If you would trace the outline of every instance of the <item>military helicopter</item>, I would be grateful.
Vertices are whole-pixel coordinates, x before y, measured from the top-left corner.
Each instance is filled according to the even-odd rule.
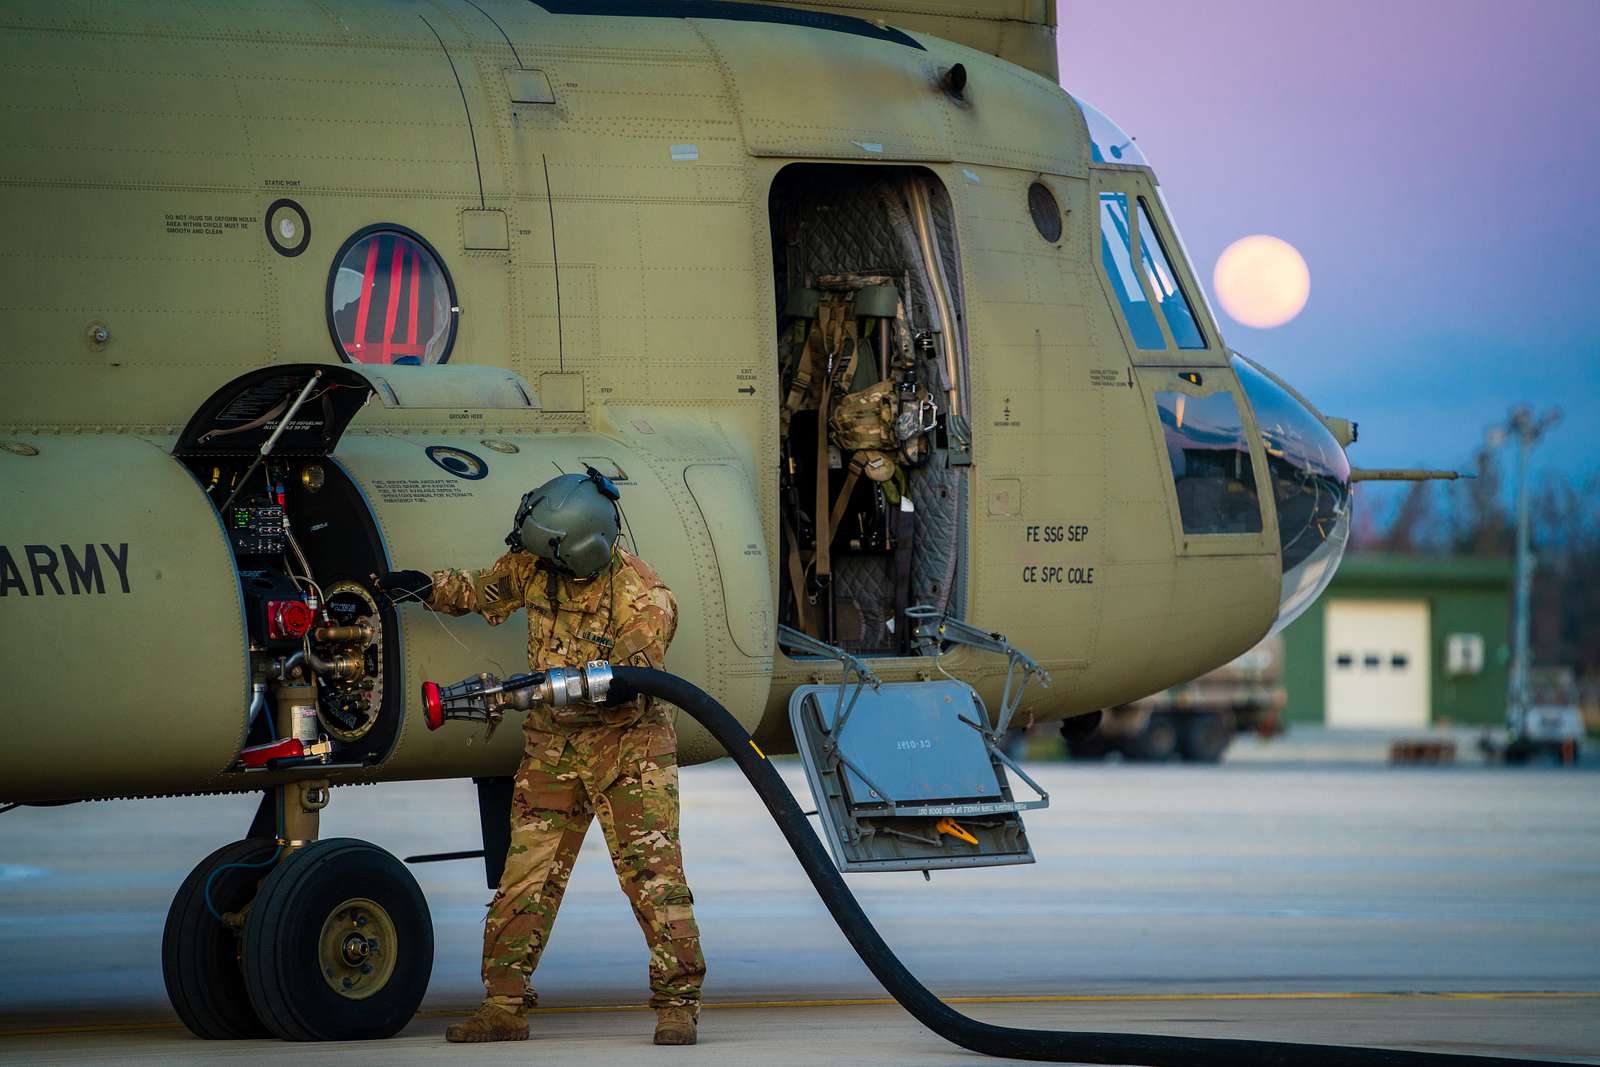
[[[1352,423],[1323,416],[1291,387],[1228,349],[1144,156],[1114,122],[1058,87],[1050,0],[775,4],[688,0],[341,0],[266,8],[189,0],[73,10],[27,0],[2,11],[6,333],[0,371],[0,654],[18,725],[0,755],[0,801],[28,805],[123,797],[261,792],[257,822],[196,867],[175,897],[163,949],[168,988],[180,1017],[202,1037],[362,1038],[395,1033],[421,1002],[433,957],[427,905],[400,861],[363,841],[318,841],[318,814],[337,785],[469,776],[480,781],[490,879],[521,739],[509,728],[475,744],[426,724],[420,683],[520,667],[522,633],[391,604],[368,579],[388,567],[484,566],[495,557],[520,494],[557,473],[593,469],[620,488],[627,540],[676,590],[682,622],[667,665],[733,709],[767,752],[795,752],[794,694],[852,672],[906,684],[944,672],[1017,721],[1075,719],[1224,664],[1309,604],[1335,572],[1349,531]],[[684,724],[683,762],[722,754],[702,729]],[[322,847],[315,870],[279,879],[285,854]],[[66,648],[95,650],[92,671],[64,665]],[[1018,664],[1055,684],[1012,687]]]

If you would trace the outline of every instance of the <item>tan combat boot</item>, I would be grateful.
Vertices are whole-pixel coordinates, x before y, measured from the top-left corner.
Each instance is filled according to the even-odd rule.
[[[447,1042],[482,1042],[516,1040],[526,1040],[529,1035],[528,1023],[523,1016],[491,1000],[485,1000],[470,1017],[463,1021],[450,1024],[446,1032]]]
[[[695,1011],[689,1007],[674,1006],[659,1009],[657,1013],[658,1019],[653,1042],[658,1045],[694,1045],[697,1041],[697,1024]]]

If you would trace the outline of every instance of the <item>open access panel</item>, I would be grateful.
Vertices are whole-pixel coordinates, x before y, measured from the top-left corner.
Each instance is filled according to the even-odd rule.
[[[839,660],[844,668],[839,683],[800,686],[790,698],[790,720],[826,840],[841,871],[931,870],[1034,862],[1020,813],[1048,806],[1048,796],[1003,750],[1000,743],[1029,675],[1047,676],[1028,657],[1006,644],[1004,638],[940,618],[938,627],[922,627],[936,642],[976,644],[1011,657],[1002,712],[994,725],[976,690],[956,679],[883,684],[857,657],[785,627],[779,641],[792,649]],[[1036,797],[1019,800],[1013,795],[1007,767],[1033,790]],[[969,640],[957,628],[981,635],[983,641]]]

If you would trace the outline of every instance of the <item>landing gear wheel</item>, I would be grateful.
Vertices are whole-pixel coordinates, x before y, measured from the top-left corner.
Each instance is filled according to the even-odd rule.
[[[224,1040],[272,1036],[253,1008],[240,964],[240,937],[234,928],[215,918],[207,907],[207,884],[211,909],[222,915],[239,912],[255,897],[258,886],[267,875],[277,846],[272,839],[256,838],[234,842],[216,850],[193,869],[178,890],[169,909],[162,941],[162,970],[170,1003],[184,1025],[200,1038]]]
[[[433,963],[433,929],[427,904],[414,878],[399,860],[373,844],[353,839],[327,839],[304,846],[279,864],[263,884],[244,934],[244,975],[251,1002],[271,1033],[288,1040],[363,1040],[391,1037],[412,1019],[426,991]]]
[[[1065,745],[1068,756],[1075,761],[1104,761],[1110,750],[1110,746],[1104,736],[1096,732],[1085,737],[1073,739],[1065,739]]]
[[[1068,718],[1060,723],[1059,729],[1069,758],[1081,761],[1102,761],[1110,750],[1110,744],[1100,729],[1104,719],[1104,710],[1097,710],[1092,712]]]
[[[1121,747],[1125,757],[1131,761],[1142,762],[1164,762],[1174,754],[1178,743],[1178,732],[1176,724],[1171,717],[1163,713],[1151,713],[1143,730],[1122,740]]]
[[[1177,744],[1180,756],[1185,762],[1208,763],[1218,763],[1229,746],[1236,730],[1234,717],[1231,712],[1196,712],[1183,717],[1178,725]]]

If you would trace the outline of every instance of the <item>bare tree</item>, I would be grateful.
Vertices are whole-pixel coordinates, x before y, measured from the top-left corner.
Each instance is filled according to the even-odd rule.
[[[1464,491],[1456,494],[1449,541],[1454,551],[1463,555],[1504,557],[1514,554],[1515,532],[1506,507],[1502,504],[1503,480],[1496,452],[1484,446],[1477,451],[1474,462],[1476,477],[1468,481]]]
[[[1533,590],[1532,637],[1536,661],[1574,666],[1581,677],[1600,682],[1600,501],[1600,476],[1591,476],[1582,487],[1548,477],[1534,497],[1536,571]]]
[[[1430,547],[1433,540],[1429,526],[1433,516],[1433,483],[1426,481],[1410,483],[1382,540],[1383,549],[1398,553],[1415,553]]]

